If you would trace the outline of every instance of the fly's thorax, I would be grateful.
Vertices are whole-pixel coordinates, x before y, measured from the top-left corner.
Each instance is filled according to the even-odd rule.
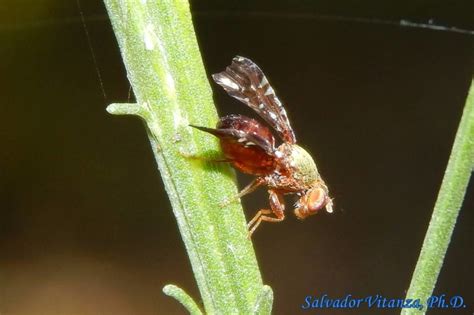
[[[311,155],[303,148],[295,144],[284,143],[277,148],[276,155],[281,161],[288,177],[292,177],[295,182],[299,183],[300,189],[312,187],[310,186],[320,178],[315,162]]]

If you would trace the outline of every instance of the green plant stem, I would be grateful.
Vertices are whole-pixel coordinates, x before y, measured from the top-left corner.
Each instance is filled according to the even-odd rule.
[[[140,116],[145,121],[151,145],[177,220],[178,226],[186,248],[207,314],[270,314],[272,299],[271,288],[263,286],[252,244],[248,239],[245,218],[239,203],[234,203],[224,207],[220,205],[224,199],[229,198],[237,193],[234,175],[228,165],[217,165],[185,156],[203,156],[211,152],[219,152],[218,141],[213,137],[189,127],[190,124],[212,127],[217,123],[217,114],[213,105],[211,92],[198,48],[187,1],[179,0],[104,0],[117,38],[130,82],[137,100],[137,104],[112,104],[107,109],[110,113]],[[198,314],[198,307],[184,291],[174,286],[166,286],[165,291],[180,301],[190,312]]]
[[[438,277],[464,197],[474,165],[474,82],[471,86],[463,113],[456,135],[452,150],[430,222],[406,298],[419,299],[425,306],[422,310],[414,309],[403,309],[401,315],[422,314],[426,312],[426,302],[432,293]]]

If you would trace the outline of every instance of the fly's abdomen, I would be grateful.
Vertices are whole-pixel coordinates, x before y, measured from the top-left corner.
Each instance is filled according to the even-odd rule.
[[[257,175],[265,175],[269,174],[275,169],[274,146],[275,140],[269,129],[255,120],[241,115],[230,115],[222,117],[217,125],[217,130],[234,135],[231,137],[219,137],[222,150],[226,156],[236,168],[245,173]]]

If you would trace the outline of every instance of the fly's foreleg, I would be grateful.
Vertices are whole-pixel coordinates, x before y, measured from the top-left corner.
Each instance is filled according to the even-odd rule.
[[[279,222],[283,221],[285,217],[284,213],[285,207],[282,195],[272,190],[269,190],[269,199],[271,210],[267,209],[263,209],[259,210],[252,220],[248,224],[247,226],[249,230],[248,237],[249,239],[262,221],[271,222]],[[268,216],[273,213],[276,217]]]

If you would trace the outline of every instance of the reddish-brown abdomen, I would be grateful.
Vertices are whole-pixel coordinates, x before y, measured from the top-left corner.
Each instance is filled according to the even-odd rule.
[[[220,138],[221,147],[227,159],[231,161],[234,167],[247,174],[262,175],[271,174],[275,168],[275,160],[273,155],[275,140],[269,129],[255,120],[241,115],[230,115],[221,118],[217,125],[217,129],[232,129],[242,131],[246,136],[236,139],[232,139]]]

